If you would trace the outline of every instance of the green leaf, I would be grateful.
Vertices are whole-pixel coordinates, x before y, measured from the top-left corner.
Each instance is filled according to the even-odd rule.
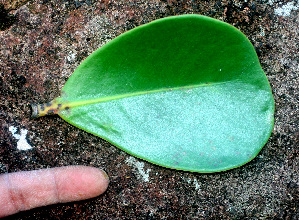
[[[126,32],[108,43],[89,56],[75,71],[62,89],[62,95],[50,103],[36,106],[36,117],[50,112],[59,114],[64,120],[86,131],[99,136],[132,155],[165,167],[196,172],[214,172],[226,170],[241,166],[254,158],[266,143],[273,129],[274,113],[274,101],[268,81],[260,65],[253,46],[241,32],[229,24],[208,17],[197,15],[185,15],[160,19]]]

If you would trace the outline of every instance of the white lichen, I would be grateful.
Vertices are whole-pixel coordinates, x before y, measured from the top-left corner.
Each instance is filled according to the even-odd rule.
[[[26,139],[26,136],[28,132],[29,131],[25,129],[21,129],[20,132],[20,134],[17,134],[17,128],[13,126],[11,126],[10,125],[9,130],[12,134],[14,137],[15,138],[18,140],[17,145],[17,149],[20,150],[28,150],[32,148],[32,146],[30,146]]]
[[[201,190],[200,184],[197,180],[196,178],[192,179],[190,178],[186,178],[182,177],[182,179],[186,181],[188,184],[192,184],[192,185],[195,189],[196,191],[200,192]]]
[[[126,159],[126,163],[129,165],[133,166],[138,169],[137,170],[138,172],[136,173],[138,178],[143,179],[144,182],[149,182],[149,173],[151,170],[152,169],[147,169],[145,172],[144,167],[144,163],[142,162],[137,161],[134,157],[130,157]]]
[[[195,190],[200,191],[200,189],[201,191],[200,186],[196,178],[194,178],[193,183],[193,184],[195,188]]]
[[[297,3],[293,1],[292,2],[288,2],[288,3],[282,6],[275,9],[274,12],[276,15],[281,16],[290,16],[291,12],[291,11],[296,10],[298,10],[299,6],[299,0],[297,0]]]

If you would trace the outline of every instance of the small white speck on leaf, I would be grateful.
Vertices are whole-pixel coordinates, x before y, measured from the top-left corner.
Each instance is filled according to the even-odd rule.
[[[15,138],[18,140],[17,145],[17,149],[20,150],[28,150],[32,148],[32,146],[30,146],[26,139],[26,137],[28,130],[24,129],[22,129],[20,130],[20,134],[16,134],[17,132],[17,128],[13,126],[11,126],[10,125],[9,130],[12,134],[14,137]]]

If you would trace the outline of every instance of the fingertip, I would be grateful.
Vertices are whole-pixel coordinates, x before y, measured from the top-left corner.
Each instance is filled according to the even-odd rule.
[[[109,178],[107,174],[104,170],[98,168],[90,167],[86,167],[82,169],[89,169],[89,171],[88,171],[90,176],[89,179],[90,177],[89,183],[90,181],[91,185],[89,185],[91,194],[90,193],[91,198],[94,197],[98,196],[102,194],[107,190],[109,183]]]
[[[104,190],[103,192],[105,192],[107,189],[110,181],[109,178],[108,174],[103,170],[102,169],[98,169],[101,175],[101,177],[99,177],[99,181],[101,181],[102,187]]]
[[[105,192],[108,187],[109,183],[109,178],[106,172],[98,168],[85,166],[68,166],[64,170],[60,170],[56,174],[56,180],[58,196],[60,202],[68,202],[81,200],[88,199],[98,196]]]
[[[105,171],[101,169],[98,170],[102,173],[103,177],[108,181],[109,184],[109,177],[107,173]]]

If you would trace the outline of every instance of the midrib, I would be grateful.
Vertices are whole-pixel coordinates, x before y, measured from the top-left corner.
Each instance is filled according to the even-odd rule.
[[[215,83],[205,83],[197,85],[192,85],[176,87],[169,88],[165,88],[147,91],[141,91],[130,93],[122,94],[108,97],[104,97],[93,99],[84,100],[67,102],[65,104],[70,108],[77,107],[81,106],[94,104],[111,101],[126,98],[142,95],[150,94],[154,93],[158,93],[170,91],[179,90],[184,90],[191,89],[199,87],[215,86],[216,85],[227,83],[228,82],[219,82]],[[61,97],[59,97],[57,101],[62,101],[64,99]]]

